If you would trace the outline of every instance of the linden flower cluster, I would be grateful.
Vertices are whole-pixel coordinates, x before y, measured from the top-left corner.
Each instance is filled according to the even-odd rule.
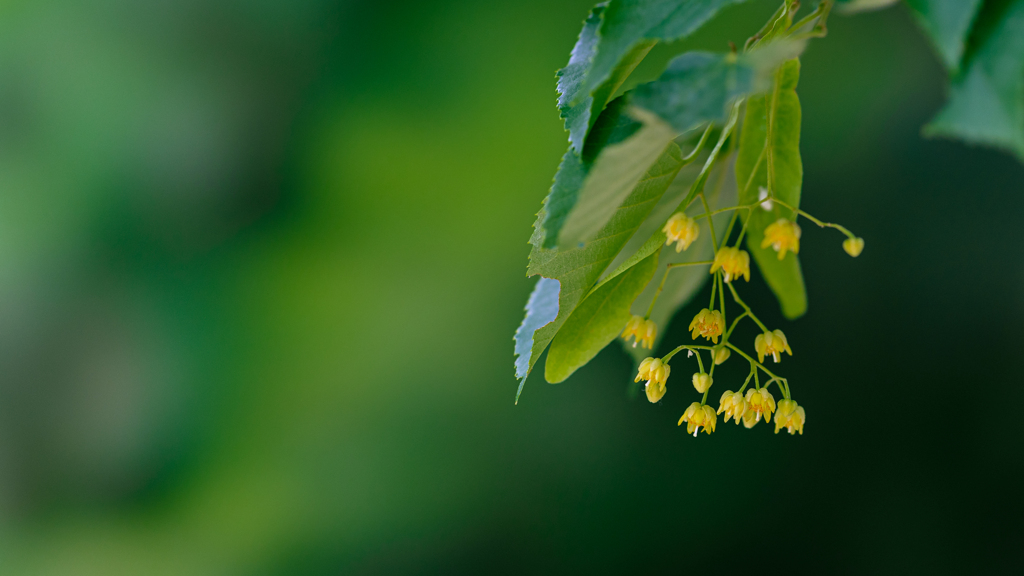
[[[687,433],[696,437],[702,429],[707,435],[715,432],[718,416],[723,414],[726,423],[731,420],[749,430],[762,421],[769,423],[775,418],[775,434],[784,429],[791,434],[803,434],[807,412],[791,396],[788,380],[772,372],[763,364],[767,356],[779,364],[783,354],[794,355],[789,341],[781,329],[769,329],[740,297],[733,280],[750,280],[750,254],[740,247],[750,221],[750,214],[756,209],[772,210],[775,203],[789,209],[796,217],[803,216],[821,226],[839,229],[847,236],[842,248],[852,257],[860,256],[865,241],[838,225],[824,223],[768,194],[763,194],[756,204],[728,208],[715,213],[732,210],[733,216],[720,247],[716,240],[710,211],[702,191],[700,196],[705,212],[703,216],[710,233],[715,252],[713,260],[669,265],[665,276],[678,266],[710,265],[712,284],[710,304],[694,316],[688,327],[691,338],[697,343],[680,345],[661,358],[649,357],[640,362],[635,382],[646,381],[644,387],[649,402],[656,403],[664,399],[671,370],[669,363],[680,351],[687,350],[687,357],[696,357],[698,369],[692,376],[692,386],[702,398],[688,406],[679,420],[678,425],[686,424]],[[773,250],[780,261],[790,253],[799,254],[801,230],[795,219],[780,218],[764,228],[760,249]],[[707,403],[708,395],[715,382],[714,369],[730,360],[734,353],[750,366],[749,374],[738,391],[727,390],[720,396],[717,410]],[[681,212],[672,215],[662,229],[666,237],[666,245],[675,244],[676,252],[688,250],[701,233],[697,220]],[[652,300],[646,317],[632,316],[621,337],[647,349],[654,349],[658,328],[649,317],[655,305]],[[753,339],[753,355],[744,352],[734,341],[733,332],[742,319],[757,325],[759,332]],[[726,304],[726,291],[739,310],[729,325]],[[743,224],[736,242],[729,246],[732,229],[745,210]],[[778,400],[768,389],[774,385],[782,398]],[[705,352],[710,360],[709,369],[705,371]]]

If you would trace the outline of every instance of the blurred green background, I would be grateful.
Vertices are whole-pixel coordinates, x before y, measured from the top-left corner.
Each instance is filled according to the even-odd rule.
[[[803,60],[805,208],[822,218],[844,223],[868,241],[860,259],[845,257],[838,234],[805,226],[802,257],[811,301],[807,317],[787,323],[756,273],[746,300],[787,333],[796,355],[782,366],[809,418],[803,437],[723,426],[712,437],[690,438],[675,423],[692,398],[678,386],[658,406],[625,398],[633,364],[616,345],[558,387],[534,374],[515,407],[511,339],[534,281],[524,277],[531,225],[567,143],[555,106],[554,72],[566,62],[591,0],[460,1],[96,0],[89,2],[4,2],[0,16],[0,573],[16,575],[161,575],[656,573],[1006,573],[1021,565],[1024,441],[1017,419],[1024,399],[1018,355],[1024,343],[1023,167],[1006,154],[920,138],[919,129],[944,102],[944,72],[904,7],[831,20],[829,37],[812,43]],[[751,35],[775,8],[773,0],[728,9],[694,39],[656,48],[632,82],[654,78],[672,55],[693,48],[720,50]],[[668,344],[685,338],[692,305],[669,328]]]

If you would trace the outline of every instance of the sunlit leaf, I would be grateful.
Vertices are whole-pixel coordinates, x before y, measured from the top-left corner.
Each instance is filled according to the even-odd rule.
[[[977,48],[967,55],[962,74],[952,84],[949,102],[924,130],[926,135],[959,138],[971,143],[987,145],[1009,150],[1024,160],[1024,0],[1014,0],[1008,2],[986,5],[979,17],[972,40],[977,42]]]
[[[545,366],[545,378],[552,383],[562,382],[580,367],[587,363],[620,334],[630,318],[630,310],[632,303],[650,281],[657,266],[658,254],[653,254],[603,286],[589,294],[571,314],[552,342]]]
[[[676,312],[688,303],[710,278],[709,265],[675,267],[667,276],[650,316],[659,329],[654,346],[656,350]],[[704,219],[698,221],[700,225],[700,235],[686,251],[677,252],[674,246],[664,246],[664,234],[660,235],[661,244],[658,266],[654,279],[633,303],[632,314],[644,315],[660,285],[669,264],[712,261],[714,253],[710,230]],[[732,156],[720,160],[710,174],[705,191],[709,205],[712,210],[736,205],[737,197]],[[696,179],[697,170],[684,169],[687,174],[681,173],[656,207],[648,221],[659,226],[674,212],[679,203],[688,194],[690,184]],[[722,241],[731,213],[721,213],[712,218],[718,242]],[[625,348],[637,362],[651,354],[649,350],[629,345]],[[703,206],[698,201],[686,211],[691,218],[703,214]],[[645,224],[634,237],[641,237],[648,229],[649,223]],[[627,254],[632,247],[628,245],[622,252]]]
[[[775,88],[771,93],[749,98],[742,129],[736,167],[740,204],[751,204],[757,202],[761,188],[772,189],[775,196],[793,207],[799,208],[803,174],[799,146],[801,119],[800,103],[795,90],[799,77],[799,60],[791,60],[780,68]],[[769,212],[759,206],[752,211],[747,230],[747,247],[769,286],[779,300],[784,316],[794,318],[806,313],[807,305],[806,291],[798,257],[790,252],[780,261],[772,247],[761,248],[764,228],[779,218],[793,218],[792,211],[776,203]],[[772,139],[770,150],[766,145],[770,113],[772,126]],[[774,182],[770,188],[768,181],[768,162],[772,163]]]
[[[675,130],[655,115],[638,109],[633,109],[628,117],[622,109],[625,98],[617,100],[623,104],[610,106],[605,112],[611,112],[619,128],[632,134],[618,142],[604,146],[588,172],[578,195],[575,205],[566,218],[559,232],[558,246],[575,246],[591,239],[609,220],[650,166],[668,146],[676,135]],[[618,130],[612,130],[613,137]],[[633,117],[637,117],[642,121],[638,122]]]
[[[534,342],[534,334],[538,329],[555,320],[559,309],[559,284],[558,280],[541,277],[538,281],[528,300],[526,307],[526,316],[514,335],[516,361],[515,359],[516,377],[520,382],[516,396],[517,404],[531,366],[531,353]]]
[[[543,249],[545,209],[540,211],[531,240],[532,246],[528,275],[539,275],[559,281],[558,312],[555,319],[535,331],[528,357],[524,349],[518,361],[529,358],[525,365],[527,374],[572,312],[633,234],[647,217],[682,166],[682,156],[678,146],[671,144],[636,186],[626,200],[618,207],[610,220],[594,239],[582,247],[558,250]]]
[[[905,0],[920,25],[926,33],[948,69],[954,71],[958,69],[972,23],[983,0]]]

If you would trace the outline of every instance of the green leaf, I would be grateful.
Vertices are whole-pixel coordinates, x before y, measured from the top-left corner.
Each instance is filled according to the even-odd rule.
[[[1024,160],[1024,0],[1015,0],[998,4],[986,4],[972,35],[972,43],[976,41],[977,49],[968,55],[963,74],[952,83],[949,102],[924,130],[925,135],[961,138],[970,143],[986,145],[1009,150]]]
[[[528,373],[569,316],[622,248],[646,219],[682,166],[681,153],[677,145],[672,144],[650,168],[625,201],[618,207],[610,220],[592,241],[582,247],[554,250],[543,249],[545,210],[540,210],[531,242],[532,246],[528,275],[540,275],[560,282],[557,318],[534,331],[532,344],[525,367]],[[517,362],[522,362],[527,353],[523,350]],[[555,179],[557,188],[561,172]]]
[[[673,59],[658,80],[638,86],[634,91],[631,102],[635,106],[651,111],[672,125],[678,132],[683,133],[698,127],[708,121],[722,121],[726,117],[730,102],[753,91],[756,73],[749,59],[736,57],[732,55],[700,52],[690,52]]]
[[[559,185],[553,193],[548,216],[544,223],[546,248],[574,246],[587,241],[597,233],[657,156],[674,137],[712,121],[724,121],[732,102],[752,92],[770,88],[770,73],[785,59],[799,53],[803,46],[800,42],[777,42],[749,56],[692,52],[674,59],[660,78],[612,101],[597,120],[586,142],[580,163],[569,165],[568,153],[563,169],[577,177],[581,167],[586,173],[581,190]],[[579,178],[566,176],[563,181],[575,184]]]
[[[654,275],[654,280],[634,302],[631,313],[641,315],[645,314],[660,285],[669,264],[708,261],[713,260],[714,252],[710,231],[705,219],[699,220],[701,233],[687,251],[677,252],[674,246],[664,246],[665,238],[659,229],[688,194],[690,186],[698,177],[698,170],[687,167],[682,171],[635,237],[640,237],[646,232],[656,230],[660,245],[659,266]],[[680,308],[686,305],[711,277],[708,264],[675,268],[669,272],[650,316],[658,327],[658,335],[653,346],[655,350],[666,332],[672,318]],[[729,156],[720,160],[710,172],[706,188],[707,200],[712,211],[737,205],[736,185],[733,167],[733,157]],[[722,242],[731,214],[726,212],[712,217],[718,242]],[[638,362],[652,353],[647,349],[626,345],[625,350]],[[693,218],[704,213],[701,203],[696,203],[685,212]],[[628,253],[632,247],[628,244],[622,253]]]
[[[800,60],[790,60],[778,71],[775,89],[769,94],[748,99],[736,165],[740,204],[751,204],[757,202],[761,188],[771,189],[775,197],[794,207],[799,208],[803,174],[799,146],[801,119],[801,108],[795,89],[799,78]],[[777,254],[771,247],[761,248],[764,228],[779,218],[793,218],[793,212],[776,203],[769,212],[758,206],[752,211],[747,230],[747,247],[765,279],[779,301],[784,316],[791,319],[806,313],[807,303],[806,291],[798,257],[789,252],[783,260],[778,260]],[[766,146],[768,130],[769,112],[771,116],[772,135],[771,148]],[[775,180],[770,187],[768,183],[769,163]]]
[[[565,119],[565,129],[570,132],[569,138],[573,152],[581,155],[586,136],[601,111],[607,104],[615,92],[647,54],[654,45],[654,41],[639,43],[621,59],[608,79],[599,86],[592,95],[582,92],[582,85],[586,71],[593,59],[598,41],[598,28],[601,23],[601,16],[608,3],[604,2],[594,7],[586,21],[575,46],[572,51],[568,65],[557,73],[558,80],[557,87],[559,94],[558,104],[561,117]]]
[[[630,308],[633,302],[649,282],[657,266],[658,255],[654,254],[590,294],[582,302],[572,313],[552,342],[545,367],[545,378],[552,383],[562,382],[580,367],[587,363],[620,334],[630,318]]]
[[[919,24],[928,36],[947,69],[957,71],[973,21],[982,4],[982,0],[905,0]]]
[[[633,132],[627,138],[603,147],[587,174],[574,207],[565,219],[559,232],[558,246],[575,246],[591,239],[605,225],[650,167],[666,149],[677,134],[672,128],[655,115],[636,109],[630,111],[630,115],[642,121],[638,123],[620,111],[621,105],[607,110],[614,110],[614,116],[620,120],[610,134],[615,138],[619,132]],[[585,148],[584,157],[588,154]]]
[[[896,3],[899,0],[838,0],[836,7],[838,11],[845,14],[882,9]]]
[[[516,378],[520,380],[516,396],[517,403],[531,367],[531,352],[533,347],[535,331],[555,320],[559,309],[559,296],[560,286],[558,280],[541,277],[537,282],[528,300],[526,307],[526,316],[514,335],[515,347],[515,368]]]
[[[612,0],[603,12],[593,59],[584,77],[583,85],[579,90],[580,94],[591,94],[613,77],[615,69],[639,47],[655,41],[672,41],[684,38],[698,29],[715,15],[724,6],[741,3],[746,0]]]

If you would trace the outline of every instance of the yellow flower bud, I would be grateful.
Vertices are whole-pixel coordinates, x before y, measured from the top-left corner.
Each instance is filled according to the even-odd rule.
[[[643,360],[638,369],[638,374],[635,379],[635,383],[643,380],[647,380],[645,388],[649,401],[656,404],[664,395],[666,391],[666,385],[670,372],[670,366],[666,364],[660,359],[650,357]]]
[[[670,245],[676,241],[676,252],[687,250],[692,243],[699,237],[700,230],[695,220],[686,216],[684,213],[677,213],[672,215],[663,228],[663,231],[666,235],[666,245]]]
[[[717,417],[714,409],[709,406],[694,402],[687,409],[677,424],[681,426],[683,422],[687,422],[687,434],[693,434],[695,438],[701,427],[704,427],[704,431],[708,434],[712,433],[715,429]]]
[[[627,324],[622,336],[627,342],[632,338],[634,339],[633,345],[634,349],[639,343],[643,348],[651,349],[657,334],[657,325],[651,320],[634,315]]]
[[[693,375],[692,382],[694,387],[698,393],[703,393],[709,389],[713,383],[713,379],[709,374],[703,373],[696,373]]]
[[[796,223],[785,219],[780,219],[765,228],[764,233],[764,240],[762,241],[761,248],[766,248],[770,246],[778,253],[778,259],[782,260],[788,251],[792,251],[796,255],[799,251],[799,240],[801,236],[801,229]]]
[[[768,392],[767,388],[762,388],[758,389],[749,389],[746,394],[745,398],[747,411],[744,415],[744,423],[747,428],[751,427],[759,421],[763,417],[766,422],[770,422],[772,414],[776,408],[774,397]],[[748,417],[752,419],[752,422],[748,424]]]
[[[715,365],[720,365],[724,363],[731,356],[731,352],[729,348],[723,346],[723,347],[718,349],[713,352],[713,356]]]
[[[717,344],[718,338],[723,332],[724,328],[724,319],[720,311],[711,311],[706,308],[700,311],[693,319],[689,327],[691,331],[693,339],[697,339],[699,335],[711,340]]]
[[[864,239],[859,237],[855,238],[848,238],[843,243],[844,250],[852,257],[856,257],[860,255],[864,247]]]
[[[760,420],[760,414],[748,409],[742,416],[742,422],[745,428],[748,429],[753,428]]]
[[[734,278],[738,278],[742,275],[748,282],[750,277],[749,262],[749,255],[746,251],[740,250],[735,247],[723,247],[717,252],[710,271],[713,275],[719,269],[723,270],[725,274],[724,280],[729,283]]]
[[[775,433],[777,434],[782,428],[786,428],[791,435],[796,431],[803,435],[803,428],[806,418],[804,409],[791,399],[784,399],[779,401],[776,416],[776,422]]]
[[[771,332],[767,332],[756,337],[754,346],[760,362],[764,361],[765,356],[772,356],[776,363],[780,362],[780,353],[784,351],[792,356],[792,352],[785,336],[781,330],[777,329]]]
[[[656,403],[660,401],[666,393],[667,389],[666,385],[662,382],[658,381],[650,381],[645,387],[645,392],[649,401],[652,403]]]
[[[741,392],[733,392],[728,390],[721,396],[719,408],[717,412],[719,414],[725,412],[725,417],[724,422],[728,422],[730,418],[734,418],[737,426],[740,422],[747,410],[747,403],[744,396]]]

